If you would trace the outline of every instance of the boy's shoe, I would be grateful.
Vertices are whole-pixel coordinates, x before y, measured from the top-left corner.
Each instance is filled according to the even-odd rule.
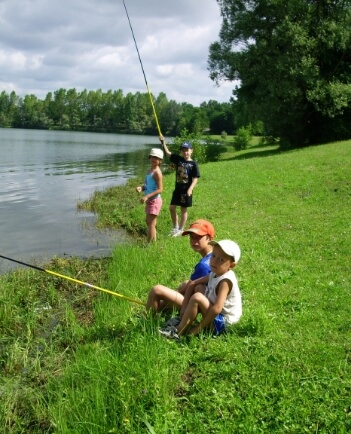
[[[179,229],[177,230],[173,233],[172,237],[177,237],[181,235],[182,235],[183,231],[184,230]]]
[[[174,228],[169,232],[169,236],[174,236],[174,234],[175,234],[180,230],[178,228]]]
[[[169,339],[178,340],[180,339],[177,329],[173,326],[169,326],[169,327],[163,329],[159,329],[159,333],[163,336]]]
[[[166,322],[164,327],[163,328],[163,329],[167,328],[171,326],[173,326],[175,327],[179,325],[181,321],[180,317],[173,317],[175,318],[171,318]]]

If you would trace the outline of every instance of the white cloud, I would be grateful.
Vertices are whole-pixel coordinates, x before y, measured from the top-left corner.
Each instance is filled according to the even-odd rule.
[[[144,79],[127,17],[122,0],[0,0],[0,90],[15,90],[18,95],[33,93],[41,98],[61,87],[93,90],[122,89],[124,93],[140,91],[146,91]],[[149,86],[155,95],[163,91],[168,98],[197,105],[207,100],[229,101],[235,84],[229,83],[216,87],[209,77],[207,66],[209,45],[218,39],[221,22],[219,7],[216,0],[125,0]]]

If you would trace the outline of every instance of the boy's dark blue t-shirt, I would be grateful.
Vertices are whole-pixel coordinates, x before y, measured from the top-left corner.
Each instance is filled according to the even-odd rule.
[[[200,174],[199,167],[196,161],[192,160],[188,161],[181,156],[177,154],[170,154],[170,160],[176,167],[176,178],[175,189],[183,191],[188,189],[192,182],[194,178],[199,178]]]
[[[194,280],[205,276],[209,274],[211,270],[210,265],[210,258],[212,254],[212,252],[211,252],[201,259],[201,260],[195,267],[193,272],[190,278],[190,280]]]

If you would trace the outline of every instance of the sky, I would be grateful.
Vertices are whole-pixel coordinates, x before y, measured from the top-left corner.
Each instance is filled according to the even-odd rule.
[[[125,93],[147,92],[144,77],[124,6],[123,0],[0,0],[0,91],[10,92],[15,91],[18,96],[33,94],[42,100],[49,93],[59,89],[94,90],[100,89],[104,91],[121,89]],[[197,106],[206,101],[229,102],[235,83],[223,82],[218,86],[209,78],[208,63],[209,45],[218,40],[222,21],[217,0],[125,0],[126,5],[148,84],[153,96],[163,91],[169,100],[189,103]]]

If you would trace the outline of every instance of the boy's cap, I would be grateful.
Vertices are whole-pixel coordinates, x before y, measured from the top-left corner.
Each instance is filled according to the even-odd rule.
[[[187,142],[183,142],[180,147],[182,149],[193,149],[191,144]]]
[[[153,148],[150,150],[149,157],[151,157],[152,156],[158,158],[162,160],[164,158],[164,154],[162,150],[157,148]]]
[[[209,244],[213,246],[218,245],[220,246],[224,253],[225,253],[229,256],[233,257],[235,263],[239,263],[238,262],[241,256],[241,252],[240,248],[234,241],[228,240],[223,240],[219,241],[210,241]]]
[[[182,233],[183,236],[188,234],[193,233],[200,236],[209,235],[212,239],[215,235],[215,231],[213,226],[210,222],[205,220],[199,219],[192,223],[189,228]]]

